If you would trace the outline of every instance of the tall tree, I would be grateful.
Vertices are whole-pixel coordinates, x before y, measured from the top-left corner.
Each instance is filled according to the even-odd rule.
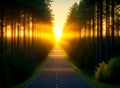
[[[0,46],[1,44],[0,52],[3,53],[3,32],[4,34],[3,29],[4,16],[4,7],[5,9],[4,5],[4,1],[3,0],[0,4],[0,36],[1,34],[0,39]]]

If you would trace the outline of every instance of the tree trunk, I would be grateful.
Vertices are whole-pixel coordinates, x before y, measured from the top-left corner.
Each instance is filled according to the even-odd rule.
[[[109,39],[109,32],[110,28],[109,30],[110,24],[110,12],[109,8],[110,10],[109,4],[110,6],[109,1],[110,0],[106,0],[106,59],[105,60],[107,63],[110,56],[109,55],[109,42],[110,44]]]
[[[111,35],[112,39],[111,37],[112,41],[112,57],[116,56],[115,55],[114,52],[115,54],[115,44],[114,31],[114,0],[112,0],[112,37]]]
[[[100,40],[99,44],[100,42],[99,49],[99,58],[101,62],[103,60],[102,51],[103,46],[102,48],[103,41],[102,37],[104,36],[102,35],[103,29],[103,0],[99,2],[100,4],[100,39],[98,40]]]
[[[96,46],[97,54],[97,59],[98,57],[97,63],[100,61],[99,56],[100,56],[99,53],[100,48],[99,45],[100,44],[99,41],[100,43],[99,38],[100,34],[99,36],[100,27],[100,23],[99,19],[100,19],[99,9],[100,5],[99,7],[99,2],[97,0],[97,45],[96,43],[97,47]]]
[[[1,3],[1,8],[0,6],[1,12],[0,17],[1,21],[0,26],[1,24],[0,30],[1,28],[0,32],[1,31],[0,41],[1,39],[0,44],[0,53],[3,54],[3,28],[4,16],[4,3],[5,2]]]

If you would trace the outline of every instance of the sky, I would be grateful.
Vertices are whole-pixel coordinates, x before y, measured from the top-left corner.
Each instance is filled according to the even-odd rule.
[[[80,3],[78,2],[81,0],[53,0],[52,4],[52,8],[54,16],[54,31],[56,31],[58,33],[59,32],[60,33],[61,32],[64,25],[66,21],[66,18],[68,14],[70,7],[76,2]],[[58,34],[58,35],[59,35],[60,34]]]

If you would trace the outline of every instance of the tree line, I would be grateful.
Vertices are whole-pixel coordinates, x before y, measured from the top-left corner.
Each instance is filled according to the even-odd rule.
[[[50,8],[51,4],[51,0],[0,0],[0,87],[9,88],[11,88],[16,85],[24,81],[29,77],[31,76],[37,66],[43,61],[44,61],[49,52],[52,48],[53,46],[53,42],[51,42],[51,40],[47,38],[47,36],[51,36],[52,39],[53,37],[52,27],[53,23],[52,22],[53,18],[52,11]],[[44,39],[43,37],[44,34]]]
[[[103,61],[107,63],[108,63],[111,58],[114,58],[120,56],[120,14],[120,1],[118,0],[82,0],[78,3],[74,3],[70,9],[64,28],[63,33],[63,40],[62,45],[67,52],[73,62],[80,68],[84,69],[84,71],[86,71],[91,74],[94,74],[94,70],[95,71],[97,66]],[[70,43],[65,43],[64,41],[68,41]],[[72,36],[74,37],[69,37]],[[67,34],[68,32],[68,36]]]

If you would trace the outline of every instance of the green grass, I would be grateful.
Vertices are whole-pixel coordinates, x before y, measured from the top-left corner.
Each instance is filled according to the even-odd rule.
[[[68,62],[73,69],[80,75],[80,77],[84,79],[90,83],[96,88],[120,88],[120,84],[118,85],[113,85],[99,82],[95,80],[93,76],[92,77],[88,75],[87,76],[87,72],[86,74],[83,70],[78,69],[70,60],[68,57],[67,61],[68,59]]]
[[[41,72],[43,67],[44,67],[47,62],[49,58],[49,56],[48,56],[45,61],[42,62],[35,70],[32,76],[26,80],[22,83],[14,87],[15,88],[23,88],[30,82]]]

